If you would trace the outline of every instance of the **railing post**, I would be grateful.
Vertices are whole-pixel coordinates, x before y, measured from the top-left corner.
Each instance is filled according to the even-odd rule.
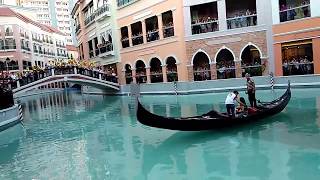
[[[51,71],[52,76],[55,76],[54,68],[52,68]]]
[[[20,83],[18,79],[16,83],[17,83],[17,88],[21,87],[20,86]]]
[[[77,69],[78,68],[74,67],[74,74],[77,74]]]
[[[99,79],[102,80],[102,75],[103,74],[99,73]]]

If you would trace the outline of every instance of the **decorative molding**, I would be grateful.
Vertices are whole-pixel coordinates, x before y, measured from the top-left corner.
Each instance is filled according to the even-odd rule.
[[[133,15],[143,11],[146,9],[148,9],[152,7],[162,3],[166,1],[169,1],[167,0],[152,0],[153,2],[154,3],[148,6],[141,6],[141,8],[136,11],[131,12],[117,18],[117,20],[119,20],[125,18],[126,18]],[[133,1],[133,3],[135,2],[137,1]],[[120,11],[122,10],[117,10]],[[120,9],[119,7],[118,9]]]
[[[146,17],[150,15],[152,15],[152,11],[151,10],[140,14],[133,17],[134,22],[135,21],[144,17]]]

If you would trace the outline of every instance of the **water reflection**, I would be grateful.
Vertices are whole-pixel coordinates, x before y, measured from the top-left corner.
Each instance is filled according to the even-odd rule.
[[[0,171],[1,179],[65,179],[77,179],[81,177],[85,179],[180,179],[313,179],[320,176],[319,172],[320,156],[318,141],[320,137],[319,126],[319,99],[317,91],[308,90],[308,94],[302,91],[294,92],[294,97],[284,112],[267,119],[235,128],[201,132],[181,132],[162,130],[144,126],[137,122],[135,115],[135,99],[128,97],[88,96],[73,92],[55,93],[21,99],[24,105],[25,117],[25,130],[15,132],[26,132],[15,140],[5,146],[0,146],[0,152],[7,156],[0,156]],[[142,103],[150,110],[160,115],[174,117],[198,115],[214,109],[223,111],[225,94],[215,95],[183,96],[172,99],[170,96],[151,97],[142,97]],[[262,92],[258,93],[265,98],[271,98],[269,92]],[[5,137],[0,133],[0,139]]]

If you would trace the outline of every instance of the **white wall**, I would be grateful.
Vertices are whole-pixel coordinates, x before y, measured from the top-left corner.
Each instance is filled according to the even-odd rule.
[[[320,16],[320,8],[319,10],[320,6],[320,0],[310,0],[311,6],[311,16],[313,17]]]

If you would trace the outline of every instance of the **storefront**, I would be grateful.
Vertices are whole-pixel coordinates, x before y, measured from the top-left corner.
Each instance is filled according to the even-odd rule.
[[[317,18],[310,18],[303,21],[294,21],[276,25],[273,27],[274,35],[274,43],[275,63],[276,75],[279,76],[304,75],[311,74],[320,74],[320,31],[319,27],[317,27],[320,22],[320,18],[316,17]]]

